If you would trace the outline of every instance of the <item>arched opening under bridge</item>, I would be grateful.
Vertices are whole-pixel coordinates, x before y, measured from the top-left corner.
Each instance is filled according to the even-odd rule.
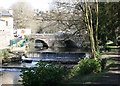
[[[42,43],[42,45],[44,48],[48,48],[48,44],[43,40],[36,39],[35,42],[36,43]]]

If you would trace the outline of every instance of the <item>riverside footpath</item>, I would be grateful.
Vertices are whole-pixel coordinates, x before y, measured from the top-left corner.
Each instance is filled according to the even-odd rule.
[[[102,84],[110,86],[108,85],[112,86],[110,85],[115,86],[120,86],[120,46],[118,47],[119,46],[115,46],[115,51],[113,52],[111,52],[106,55],[102,55],[102,57],[100,58],[105,59],[109,59],[115,61],[115,64],[111,64],[106,67],[108,68],[103,71],[105,74],[104,74],[92,83],[98,84]]]

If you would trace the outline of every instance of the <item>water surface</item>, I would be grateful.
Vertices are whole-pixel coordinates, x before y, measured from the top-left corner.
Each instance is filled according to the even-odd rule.
[[[20,79],[21,79],[19,75],[20,75],[20,69],[8,69],[2,68],[1,70],[0,68],[0,72],[2,72],[2,74],[0,76],[0,81],[2,78],[2,84],[19,84],[21,83],[17,81]],[[33,52],[37,51],[42,52],[69,52],[74,53],[72,52],[77,53],[81,53],[79,52],[83,53],[83,52],[88,54],[89,56],[90,52],[88,49],[73,48],[65,48],[61,47],[59,48],[54,48],[42,49],[42,50],[38,48],[34,48],[27,51],[33,51]],[[7,66],[10,67],[34,67],[37,62],[38,61],[34,61],[31,63],[20,63],[22,62],[18,63],[11,63]],[[36,60],[40,60],[40,58],[31,58],[33,61],[33,59]],[[64,56],[64,59],[68,59],[69,57]],[[57,59],[61,59],[63,57],[57,57]],[[54,58],[50,58],[53,59],[54,61]],[[70,58],[72,59],[71,56]],[[52,57],[54,57],[53,55]]]

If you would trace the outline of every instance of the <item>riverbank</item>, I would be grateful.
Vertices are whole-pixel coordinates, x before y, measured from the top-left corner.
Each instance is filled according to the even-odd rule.
[[[69,86],[84,85],[85,83],[85,86],[88,85],[86,86],[91,85],[98,85],[100,86],[104,84],[107,85],[111,86],[111,85],[115,86],[119,84],[119,80],[118,82],[120,75],[119,77],[120,73],[119,69],[120,65],[119,67],[120,52],[119,47],[115,49],[118,51],[114,52],[109,52],[101,57],[103,59],[107,59],[107,61],[108,61],[105,69],[101,72],[95,74],[91,74],[82,76],[77,76],[73,78],[67,82],[63,83],[67,85],[67,86],[71,85]],[[69,65],[65,65],[69,68],[67,69],[72,69],[73,65],[69,67],[67,66]],[[15,77],[18,77],[19,75],[16,76],[15,74]],[[23,68],[25,66],[24,64]],[[6,79],[5,77],[4,81]],[[31,68],[31,65],[30,66]],[[14,70],[14,67],[13,68]],[[11,72],[10,73],[11,75]]]
[[[106,59],[104,58],[109,59],[115,61],[115,62],[116,63],[107,65],[106,69],[102,72],[106,73],[100,77],[96,80],[95,79],[94,83],[107,84],[112,84],[120,86],[120,81],[119,83],[120,79],[120,47],[116,47],[116,51],[114,52],[109,53],[109,55],[102,55],[102,59]]]
[[[104,85],[105,86],[120,86],[120,81],[119,83],[120,77],[120,47],[116,47],[116,51],[107,53],[106,55],[102,55],[101,59],[105,59],[109,62],[106,63],[106,67],[105,68],[102,72],[94,74],[91,74],[83,76],[77,76],[72,79],[71,80],[66,83],[68,84],[72,84],[73,86],[76,85],[74,86],[78,85],[82,85],[85,84],[85,86],[91,85],[95,86],[94,85],[100,86]]]

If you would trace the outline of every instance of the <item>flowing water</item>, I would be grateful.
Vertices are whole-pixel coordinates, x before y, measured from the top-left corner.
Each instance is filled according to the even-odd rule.
[[[7,65],[9,66],[3,66],[3,69],[1,66],[0,70],[0,74],[1,72],[3,73],[1,74],[0,75],[0,80],[2,77],[2,84],[21,84],[21,83],[17,81],[21,79],[19,76],[20,74],[20,70],[24,67],[34,67],[38,60],[42,59],[43,60],[56,60],[60,61],[61,59],[69,61],[72,60],[72,61],[74,60],[78,60],[79,56],[80,57],[85,55],[82,55],[82,53],[85,53],[86,57],[88,55],[90,55],[89,50],[85,50],[77,48],[50,48],[42,50],[37,48],[36,50],[35,48],[28,51],[30,52],[34,52],[36,53],[36,52],[40,54],[38,55],[37,53],[36,55],[36,57],[33,53],[30,57],[30,53],[29,54],[30,58],[29,56],[29,59],[33,60],[32,63],[24,63],[26,62],[22,63],[21,62],[17,63],[11,63]],[[81,53],[81,56],[80,54]],[[6,68],[7,67],[9,68]]]

